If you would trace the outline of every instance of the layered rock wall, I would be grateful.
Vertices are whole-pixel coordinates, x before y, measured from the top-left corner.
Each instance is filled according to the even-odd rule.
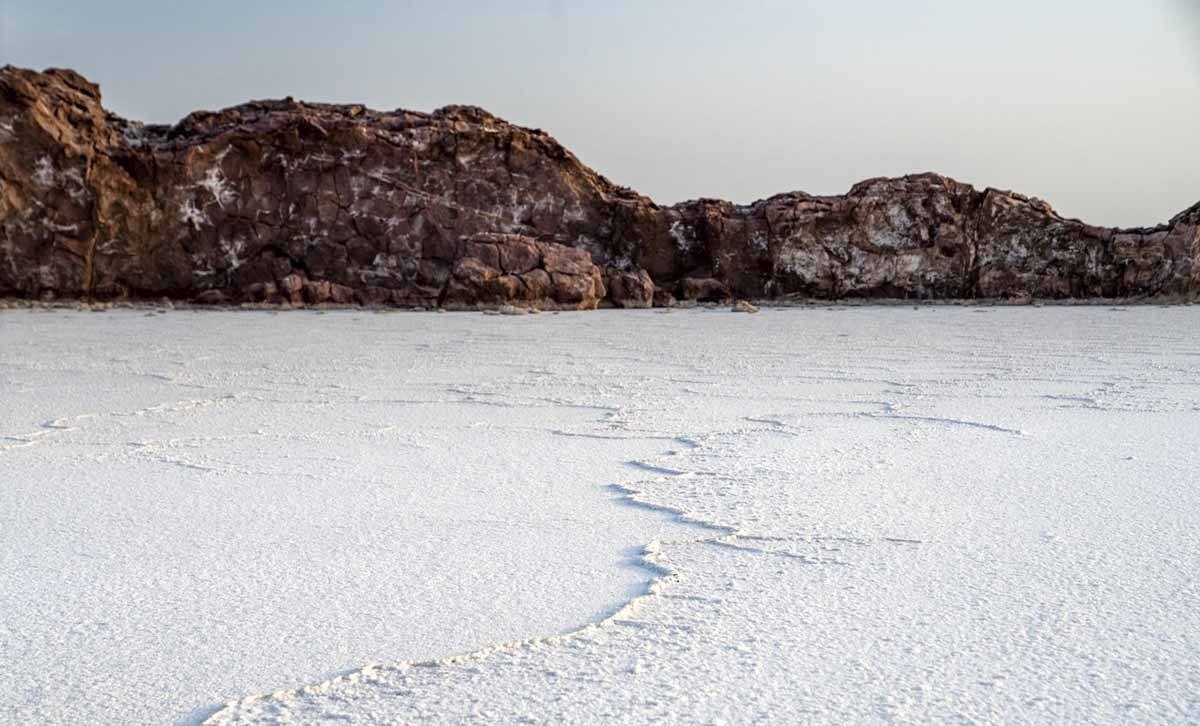
[[[220,112],[195,112],[174,126],[146,126],[105,112],[98,88],[71,70],[31,71],[6,67],[0,71],[0,296],[108,298],[160,297],[225,301],[350,302],[417,306],[497,304],[511,302],[585,309],[602,303],[634,308],[679,299],[779,298],[979,298],[1186,297],[1200,292],[1200,204],[1158,227],[1126,230],[1095,227],[1059,216],[1043,202],[1013,193],[973,187],[935,174],[863,181],[841,197],[788,193],[747,205],[704,199],[665,207],[603,178],[542,131],[514,126],[475,107],[448,107],[429,114],[279,100],[252,102]]]

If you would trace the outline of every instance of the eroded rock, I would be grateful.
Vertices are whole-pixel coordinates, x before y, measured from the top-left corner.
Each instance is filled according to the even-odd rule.
[[[654,305],[655,283],[647,272],[640,269],[636,271],[626,271],[614,270],[609,272],[606,278],[606,283],[608,298],[616,308],[648,308]]]
[[[464,307],[513,303],[525,307],[577,309],[594,309],[606,295],[599,269],[586,251],[514,234],[482,234],[462,239],[461,256],[454,261],[453,274],[435,302],[437,306]]]
[[[224,292],[217,290],[206,290],[197,295],[194,300],[195,303],[201,305],[227,305],[231,303],[230,299]]]
[[[676,294],[679,299],[700,302],[726,302],[732,297],[727,285],[719,280],[710,277],[706,278],[697,278],[687,277],[680,281],[677,288]]]
[[[173,126],[142,125],[105,112],[98,87],[71,70],[36,72],[5,66],[0,76],[0,295],[29,299],[196,298],[214,290],[234,302],[435,306],[444,301],[462,305],[545,302],[572,308],[593,307],[606,297],[618,308],[671,304],[671,292],[684,300],[724,302],[732,299],[1182,297],[1200,293],[1200,204],[1158,227],[1110,230],[1063,218],[1044,202],[1010,192],[973,187],[935,174],[866,180],[839,197],[789,192],[743,206],[706,198],[663,208],[587,168],[545,132],[512,125],[476,107],[450,106],[429,114],[281,100],[253,102],[215,112],[195,112]]]

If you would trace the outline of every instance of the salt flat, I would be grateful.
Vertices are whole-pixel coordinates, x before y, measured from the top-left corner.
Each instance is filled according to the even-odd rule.
[[[1001,721],[1180,723],[1200,719],[1200,336],[1198,308],[829,308],[772,309],[754,316],[694,310],[489,317],[476,314],[11,312],[0,315],[0,662],[0,721],[242,722],[415,721],[847,722]]]

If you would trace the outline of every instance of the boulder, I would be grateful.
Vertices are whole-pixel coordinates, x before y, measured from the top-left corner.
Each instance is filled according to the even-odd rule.
[[[724,302],[730,299],[731,295],[728,287],[722,282],[714,278],[696,278],[688,277],[681,280],[677,288],[677,296],[681,299],[699,302]]]
[[[252,302],[275,302],[280,299],[276,285],[273,283],[264,283],[260,282],[251,284],[246,290],[246,297]]]
[[[285,276],[279,280],[279,290],[286,300],[292,304],[299,304],[304,302],[304,289],[307,281],[299,274],[293,273]]]
[[[327,281],[303,281],[302,292],[303,301],[308,304],[320,304],[329,302],[332,296],[332,285]]]
[[[606,277],[607,297],[616,308],[650,308],[654,303],[655,286],[651,276],[644,270],[640,269],[635,271],[611,270]]]
[[[230,297],[220,290],[206,290],[195,296],[193,302],[200,305],[227,305],[231,303]]]

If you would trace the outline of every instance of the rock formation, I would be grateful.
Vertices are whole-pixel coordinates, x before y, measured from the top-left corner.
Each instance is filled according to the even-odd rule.
[[[726,301],[730,299],[1184,297],[1200,293],[1200,203],[1158,227],[1122,230],[1096,227],[1058,216],[1045,202],[992,188],[983,190],[934,174],[864,181],[840,197],[787,193],[747,205],[704,199],[665,207],[603,178],[540,130],[517,127],[474,107],[452,106],[428,114],[281,100],[253,102],[216,112],[195,112],[173,126],[142,125],[105,112],[98,88],[72,71],[54,69],[41,73],[6,66],[0,72],[0,296],[104,299],[166,297],[207,302],[289,301],[434,306],[514,304],[582,308],[605,304],[639,308],[676,299]]]

